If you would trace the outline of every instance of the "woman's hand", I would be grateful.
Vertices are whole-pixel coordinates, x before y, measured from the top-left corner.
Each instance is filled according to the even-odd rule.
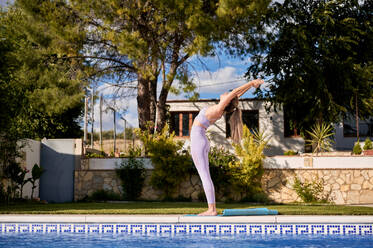
[[[257,88],[261,86],[260,85],[264,83],[265,82],[261,79],[256,79],[252,81],[251,80],[253,87]]]

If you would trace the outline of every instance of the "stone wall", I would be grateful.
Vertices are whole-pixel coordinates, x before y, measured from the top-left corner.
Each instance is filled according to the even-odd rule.
[[[373,203],[373,168],[351,169],[322,169],[318,168],[296,169],[270,169],[266,168],[262,180],[263,189],[268,194],[269,198],[279,203],[285,203],[301,201],[292,187],[297,176],[301,181],[311,182],[317,180],[322,180],[324,188],[324,193],[329,196],[329,200],[337,204],[362,204]],[[74,200],[76,201],[81,199],[97,190],[102,189],[110,190],[118,193],[122,192],[119,179],[116,177],[115,170],[111,169],[99,170],[95,170],[89,169],[89,160],[83,159],[81,165],[81,169],[75,171]],[[200,200],[203,191],[199,177],[195,175],[181,182],[174,197],[180,196],[194,200]],[[148,169],[144,187],[141,196],[142,199],[149,200],[161,200],[161,193],[149,186],[149,181],[152,170]],[[217,199],[225,200],[218,195]],[[213,183],[218,184],[218,182]]]
[[[74,199],[76,201],[83,199],[98,190],[103,190],[101,189],[112,191],[118,194],[122,194],[122,190],[121,183],[114,170],[75,170],[75,176]],[[173,197],[180,197],[190,198],[193,200],[198,200],[202,191],[201,183],[198,176],[194,175],[186,180],[180,184]],[[150,177],[153,170],[147,170],[146,173],[145,186],[144,186],[141,194],[140,199],[147,200],[161,200],[162,196],[161,192],[152,188],[149,184]]]
[[[117,177],[114,169],[91,169],[92,165],[91,162],[98,159],[81,159],[81,169],[75,170],[74,195],[74,200],[77,201],[82,199],[96,191],[103,189],[112,191],[118,194],[122,194],[122,190],[121,183],[118,177]],[[174,196],[175,198],[180,196],[194,200],[198,200],[200,195],[203,191],[199,177],[194,175],[185,179],[187,180],[181,182]],[[143,188],[140,198],[146,200],[161,200],[162,196],[161,192],[152,188],[149,183],[152,169],[147,169],[146,172],[145,186]],[[144,164],[149,168],[148,161],[144,160]]]
[[[324,194],[329,196],[329,200],[337,204],[362,204],[373,203],[373,169],[368,168],[366,169],[266,169],[265,173],[262,179],[262,185],[269,197],[277,202],[286,203],[300,201],[300,199],[292,188],[296,176],[302,181],[310,182],[320,180],[323,182],[324,190]]]

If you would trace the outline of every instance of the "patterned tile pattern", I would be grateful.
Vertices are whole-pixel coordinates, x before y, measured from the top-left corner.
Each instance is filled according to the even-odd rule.
[[[75,224],[27,223],[0,223],[0,233],[85,233],[173,233],[192,233],[215,234],[234,234],[238,233],[253,234],[280,234],[305,235],[313,234],[336,235],[373,235],[373,224]]]

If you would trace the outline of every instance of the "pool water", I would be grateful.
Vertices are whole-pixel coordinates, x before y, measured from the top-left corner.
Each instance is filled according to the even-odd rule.
[[[122,234],[94,233],[4,233],[0,233],[0,247],[5,247],[9,248],[16,247],[28,247],[32,248],[37,247],[59,248],[78,247],[101,247],[105,248],[118,247],[161,247],[165,248],[172,247],[194,247],[198,248],[221,247],[230,247],[234,248],[245,247],[342,247],[357,247],[362,248],[369,247],[373,247],[373,235],[367,235],[286,235],[270,234],[272,235],[224,234]]]

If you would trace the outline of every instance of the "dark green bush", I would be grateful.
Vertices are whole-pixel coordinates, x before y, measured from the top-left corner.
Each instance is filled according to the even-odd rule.
[[[121,200],[121,199],[120,195],[114,192],[107,190],[101,189],[96,191],[90,196],[88,198],[89,201],[104,201],[117,200]]]
[[[145,179],[145,169],[142,161],[133,157],[129,157],[128,160],[122,162],[120,166],[116,171],[116,173],[120,180],[123,191],[123,198],[126,200],[136,200],[141,194]]]

